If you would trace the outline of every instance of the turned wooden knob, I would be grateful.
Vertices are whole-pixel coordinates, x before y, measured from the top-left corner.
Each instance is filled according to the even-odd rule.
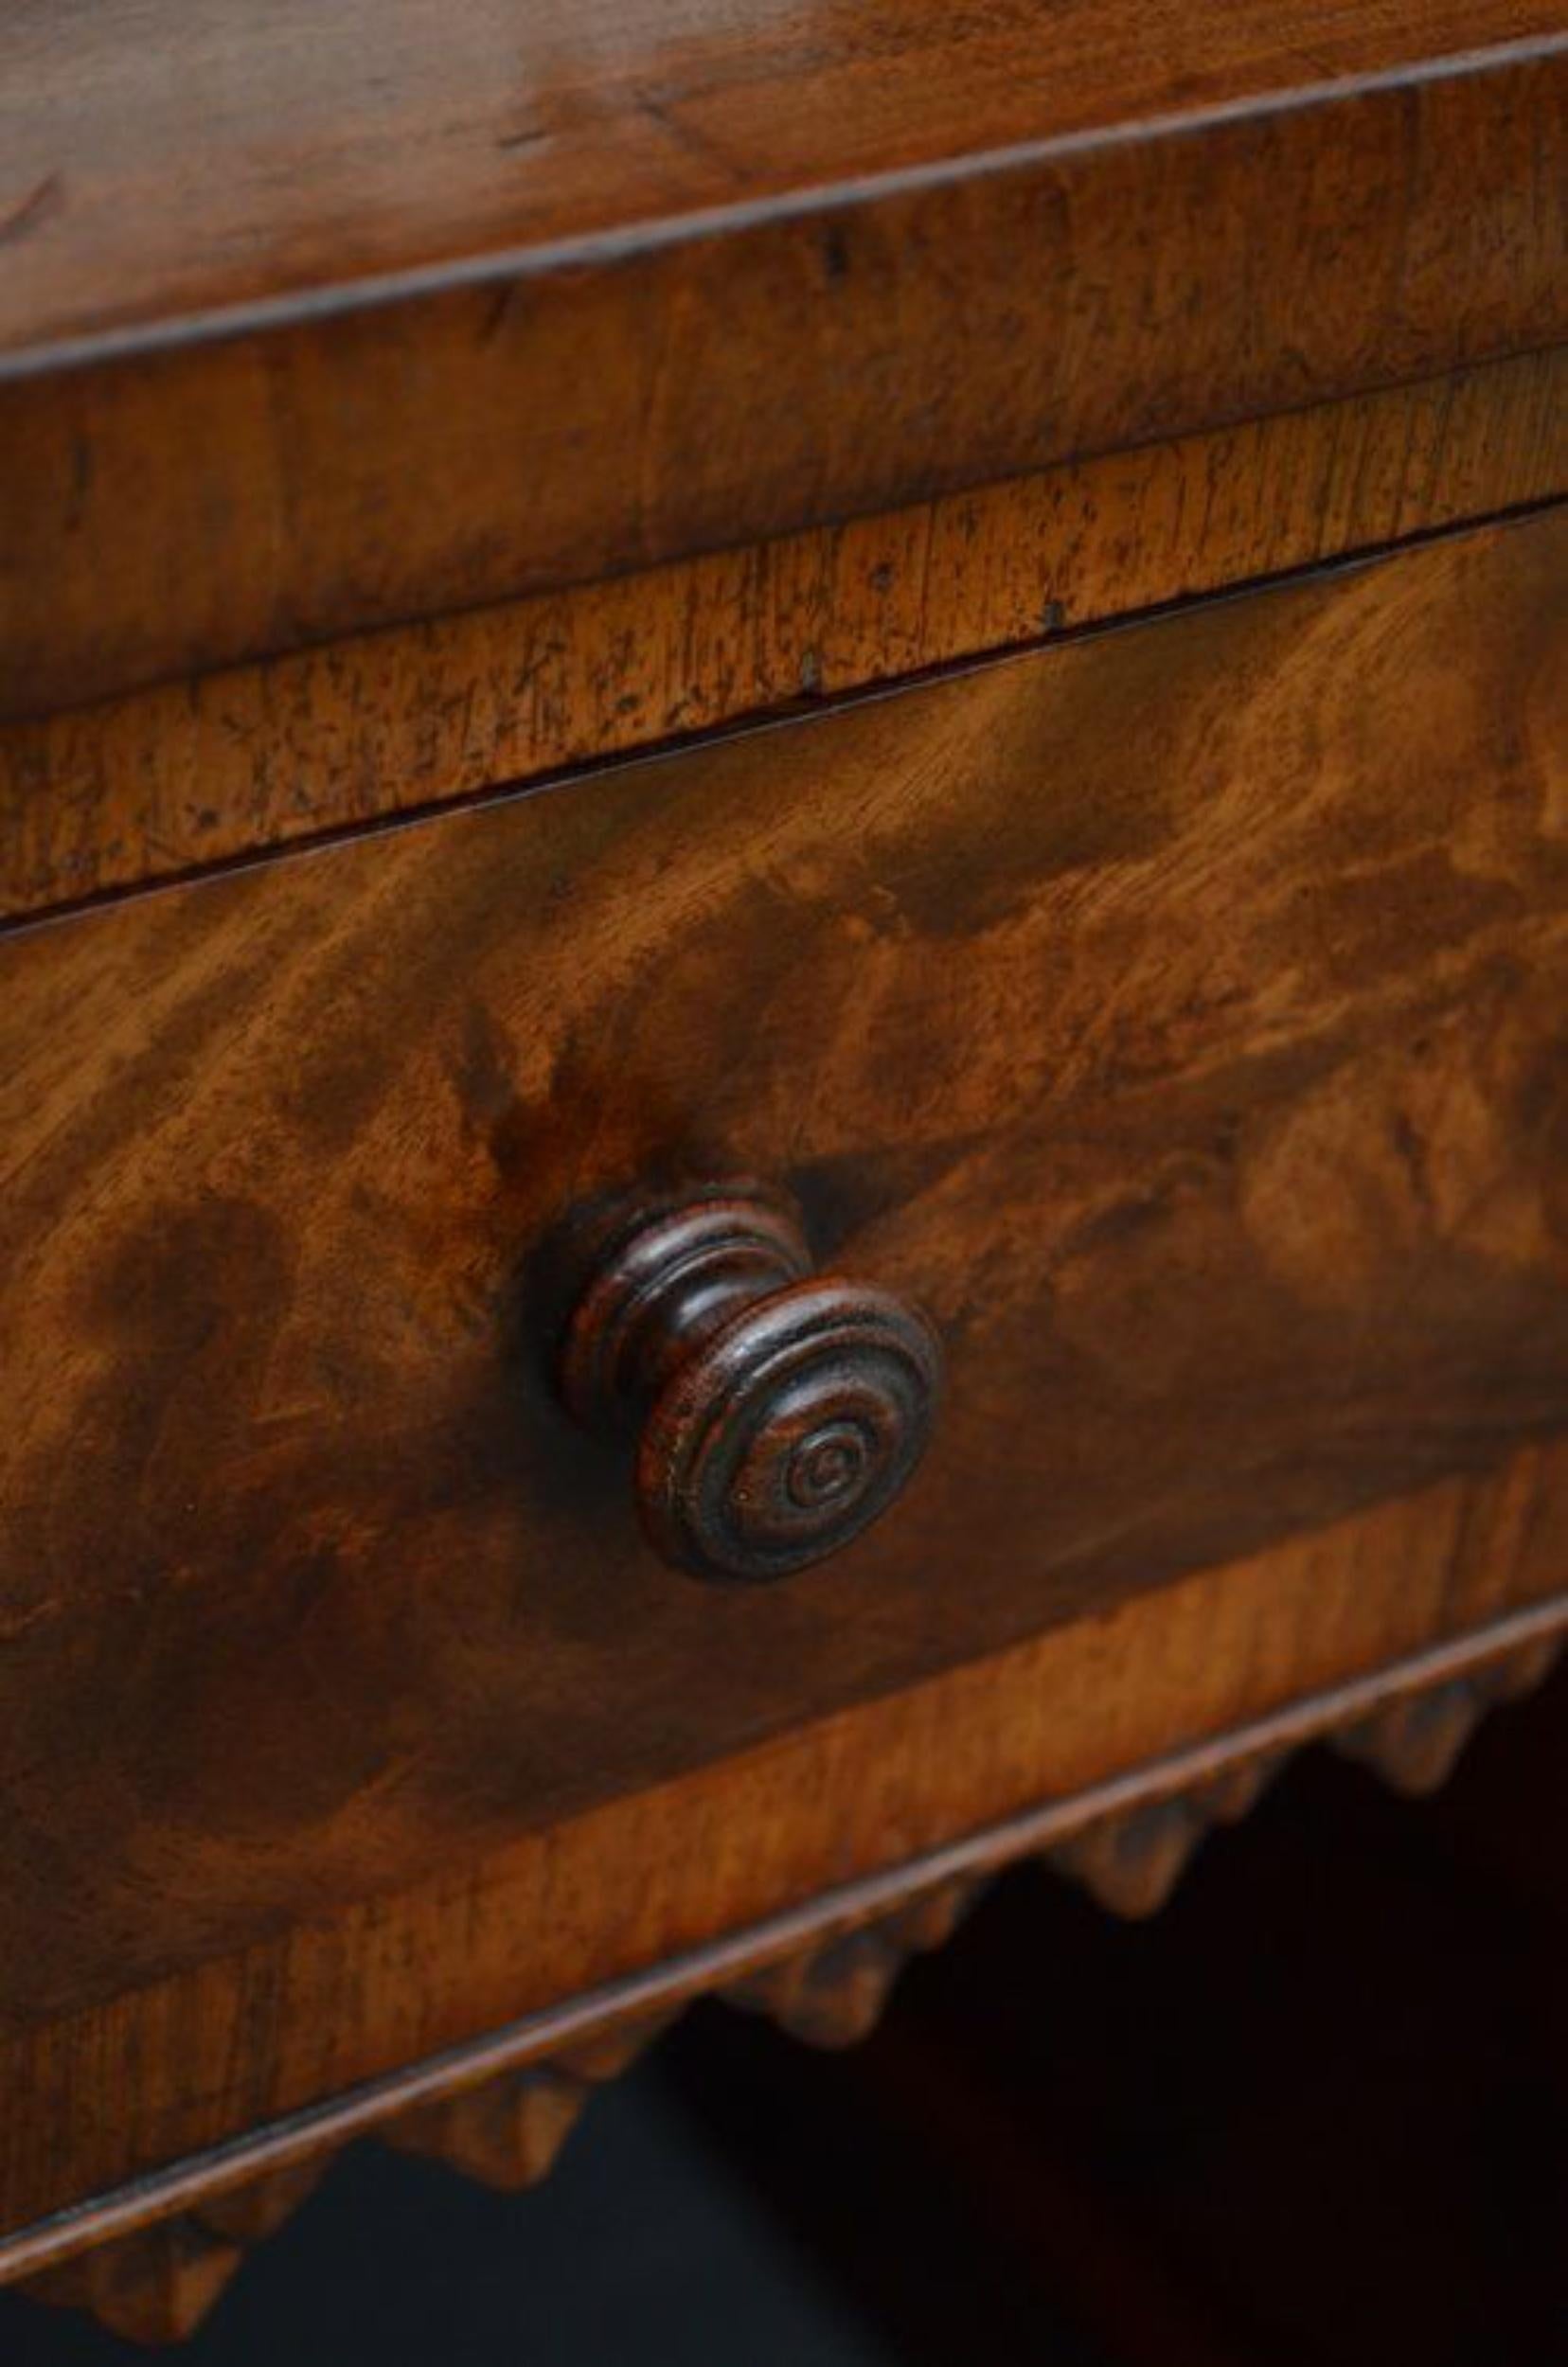
[[[879,1518],[903,1487],[925,1445],[941,1385],[941,1347],[920,1311],[877,1288],[815,1274],[797,1212],[783,1195],[752,1184],[699,1190],[637,1208],[600,1243],[596,1266],[566,1325],[561,1362],[561,1394],[576,1417],[598,1429],[636,1430],[635,1495],[643,1530],[666,1561],[705,1577],[758,1582],[782,1576],[836,1551]]]

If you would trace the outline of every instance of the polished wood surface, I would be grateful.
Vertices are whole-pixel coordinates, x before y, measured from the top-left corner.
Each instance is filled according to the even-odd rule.
[[[1451,1471],[1481,1471],[1568,1418],[1562,1142],[1568,888],[1554,834],[1561,799],[1565,516],[1557,513],[650,765],[11,935],[1,949],[7,1270],[3,1743],[8,1791],[0,1996],[13,2020],[66,2010],[266,1930],[435,1873],[452,1855],[543,1824]],[[736,1597],[683,1585],[635,1541],[616,1456],[577,1432],[554,1396],[561,1216],[596,1192],[738,1171],[778,1178],[798,1195],[816,1252],[926,1306],[944,1338],[951,1389],[934,1446],[900,1504],[829,1567]]]
[[[563,1403],[587,1429],[635,1436],[634,1494],[645,1539],[670,1567],[721,1582],[771,1583],[842,1550],[897,1502],[922,1456],[941,1397],[942,1355],[938,1336],[919,1309],[866,1283],[815,1272],[800,1211],[787,1194],[751,1182],[596,1206],[579,1249],[585,1279],[562,1332],[557,1373]]]
[[[15,185],[0,256],[11,346],[0,399],[0,710],[29,714],[159,679],[904,504],[1075,457],[1378,387],[1568,339],[1568,34],[1541,0],[1162,5],[1007,0],[957,15],[915,5],[661,9],[563,29],[557,11],[467,9],[268,13],[215,1],[181,22],[181,71],[169,74],[140,7],[10,11],[4,62]]]
[[[1068,466],[860,522],[217,673],[0,728],[0,917],[45,909],[700,732],[898,677],[1568,493],[1568,349],[1559,347],[1375,394]]]
[[[1568,1647],[1568,1596],[1552,1605],[1293,1706],[1288,1716],[1134,1771],[1101,1813],[1082,1798],[969,1842],[958,1871],[906,1868],[900,1892],[843,1898],[809,1931],[743,1934],[715,1971],[718,1998],[816,2051],[858,2048],[878,2027],[907,1966],[948,1947],[1002,1872],[1030,1859],[1086,1889],[1111,1914],[1144,1919],[1166,1903],[1206,1838],[1249,1817],[1289,1765],[1312,1743],[1355,1749],[1399,1790],[1405,1789],[1402,1739],[1429,1725],[1465,1731],[1539,1690]],[[679,2021],[688,1993],[650,2011],[601,2001],[589,2036],[505,2061],[520,2032],[419,2072],[424,2099],[399,2110],[391,2097],[353,2099],[355,2117],[298,2122],[258,2142],[308,2149],[258,2175],[243,2157],[196,2163],[99,2211],[99,2241],[81,2251],[82,2223],[32,2231],[0,2251],[0,2280],[26,2255],[53,2261],[22,2283],[28,2296],[93,2310],[107,2326],[143,2340],[177,2339],[242,2265],[243,2248],[265,2240],[306,2201],[350,2127],[403,2152],[428,2154],[467,2177],[510,2191],[534,2185],[548,2175],[600,2089],[620,2077]],[[855,2144],[858,2131],[833,2120],[833,2145]],[[790,2076],[811,2082],[812,2068],[797,2058]],[[1053,1982],[1072,1967],[1052,1955]]]
[[[1125,2367],[1540,2367],[1561,2357],[1566,2300],[1562,2199],[1568,2180],[1568,2033],[1560,1981],[1568,1924],[1568,1862],[1549,1803],[1568,1797],[1568,1671],[1527,1703],[1490,1717],[1451,1787],[1416,1807],[1317,1752],[1287,1770],[1257,1810],[1209,1846],[1167,1913],[1132,1934],[1048,1878],[1012,1878],[981,1902],[951,1947],[915,1966],[867,2044],[837,2055],[808,2052],[730,2014],[706,2011],[674,2033],[665,2055],[679,2093],[729,2169],[902,2358],[934,2367],[1086,2358]],[[603,2141],[590,2120],[582,2146],[591,2169]]]
[[[278,1931],[239,1957],[195,1967],[92,2010],[0,2039],[0,2075],[13,2109],[0,2128],[0,2275],[23,2274],[180,2210],[214,2224],[214,2200],[310,2162],[332,2145],[538,2063],[574,2062],[585,2041],[662,2017],[692,1995],[742,1985],[770,2010],[792,2013],[798,1985],[767,1968],[839,1961],[836,1940],[1027,1854],[1049,1851],[1078,1878],[1099,1878],[1073,1845],[1095,1820],[1130,1820],[1141,1850],[1154,1804],[1193,1802],[1189,1847],[1237,1769],[1334,1732],[1399,1719],[1406,1696],[1471,1685],[1497,1665],[1531,1680],[1568,1622],[1561,1546],[1568,1468],[1561,1445],[1523,1452],[1487,1482],[1452,1482],[1125,1604],[1106,1620],[1078,1622],[1010,1652],[819,1722],[784,1740],[520,1841],[466,1867],[449,1863],[420,1889]],[[812,1977],[813,2021],[828,2035],[829,1984]],[[99,2109],[104,2091],[137,2096],[135,2115]]]
[[[1151,118],[1187,117],[1352,80],[1406,75],[1413,65],[1562,33],[1561,11],[1541,0],[1368,0],[1352,11],[1328,0],[992,0],[954,12],[902,0],[782,6],[779,0],[582,0],[567,13],[542,0],[358,0],[328,11],[299,0],[258,12],[241,0],[205,0],[179,10],[177,71],[138,0],[97,0],[88,10],[12,0],[0,41],[9,255],[0,283],[0,351],[141,331],[168,335],[190,319],[511,250],[650,237],[662,225],[1039,141],[1059,141]]]
[[[867,2030],[908,1956],[943,1946],[999,1865],[1040,1855],[1120,1916],[1151,1913],[1208,1833],[1249,1813],[1295,1748],[1323,1739],[1407,1794],[1441,1782],[1481,1716],[1537,1682],[1568,1636],[1568,27],[1547,0],[353,0],[19,6],[0,22],[0,2268],[140,2341],[180,2336],[359,2130],[511,2185],[541,2176],[586,2101],[695,1996],[716,1993],[829,2047]]]

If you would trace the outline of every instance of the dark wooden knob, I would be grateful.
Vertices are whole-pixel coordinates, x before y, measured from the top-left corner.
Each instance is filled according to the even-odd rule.
[[[839,1549],[879,1517],[899,1494],[924,1449],[940,1388],[942,1353],[923,1314],[882,1290],[815,1274],[797,1212],[783,1195],[749,1184],[696,1192],[638,1208],[609,1237],[567,1324],[560,1369],[563,1397],[578,1418],[596,1427],[636,1430],[635,1499],[645,1534],[664,1559],[704,1577],[757,1582],[783,1576]]]

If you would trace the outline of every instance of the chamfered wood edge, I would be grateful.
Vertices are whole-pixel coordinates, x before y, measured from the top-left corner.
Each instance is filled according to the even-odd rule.
[[[1015,1861],[1037,1857],[1087,1887],[1112,1912],[1140,1917],[1162,1904],[1203,1837],[1254,1806],[1287,1755],[1326,1739],[1407,1794],[1426,1793],[1445,1779],[1482,1714],[1541,1682],[1568,1637],[1568,1594],[1559,1594],[1131,1770],[1075,1796],[1023,1813],[414,2065],[0,2238],[0,2283],[24,2280],[44,2299],[90,2308],[142,2340],[176,2339],[192,2325],[240,2264],[244,2245],[270,2232],[312,2187],[329,2153],[366,2132],[440,2157],[495,2183],[523,2186],[544,2173],[595,2086],[627,2067],[681,2007],[708,1993],[769,2015],[812,2044],[846,2045],[871,2028],[906,1957],[945,1942],[988,1879]],[[148,2232],[172,2226],[154,2252],[138,2250]]]
[[[1001,483],[875,517],[452,616],[425,628],[396,627],[0,728],[0,930],[386,824],[419,821],[495,794],[563,785],[614,760],[667,755],[704,736],[823,711],[849,696],[916,684],[957,666],[1053,648],[1108,625],[1151,620],[1184,600],[1274,587],[1306,568],[1371,561],[1450,533],[1526,516],[1568,494],[1568,345]]]
[[[1566,334],[1555,156],[1568,56],[1568,35],[1417,63],[1383,78],[1307,87],[1220,112],[961,160],[938,178],[898,176],[737,222],[518,274],[516,259],[343,312],[309,311],[157,350],[82,356],[0,383],[13,513],[0,707],[24,716],[181,674],[852,517],[1063,460],[1288,409],[1552,343]],[[1042,300],[1019,311],[1021,250]],[[309,543],[276,534],[279,516],[310,519]]]
[[[1244,90],[1196,103],[1172,104],[1079,125],[846,173],[830,170],[747,196],[662,210],[634,219],[548,236],[492,242],[437,258],[324,276],[257,296],[172,308],[165,313],[57,333],[15,338],[0,346],[0,383],[125,359],[142,359],[189,347],[383,308],[460,288],[490,286],[624,261],[693,241],[715,242],[766,225],[945,188],[1100,150],[1172,136],[1200,139],[1237,121],[1255,121],[1556,59],[1568,51],[1568,32],[1537,30],[1348,71],[1310,72],[1299,82]]]

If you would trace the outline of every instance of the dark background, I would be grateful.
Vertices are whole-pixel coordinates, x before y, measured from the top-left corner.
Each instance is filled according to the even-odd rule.
[[[948,1950],[911,1968],[874,2039],[845,2056],[812,2055],[751,2018],[706,2005],[688,2017],[638,2070],[597,2098],[552,2177],[533,2194],[505,2197],[368,2143],[350,2149],[288,2228],[258,2251],[183,2356],[187,2367],[1568,2367],[1568,1673],[1531,1702],[1492,1717],[1444,1795],[1413,1806],[1322,1750],[1300,1758],[1244,1825],[1211,1839],[1172,1905],[1149,1926],[1120,1925],[1036,1866],[998,1883]],[[148,2356],[75,2318],[0,2293],[2,2367],[117,2367]]]

